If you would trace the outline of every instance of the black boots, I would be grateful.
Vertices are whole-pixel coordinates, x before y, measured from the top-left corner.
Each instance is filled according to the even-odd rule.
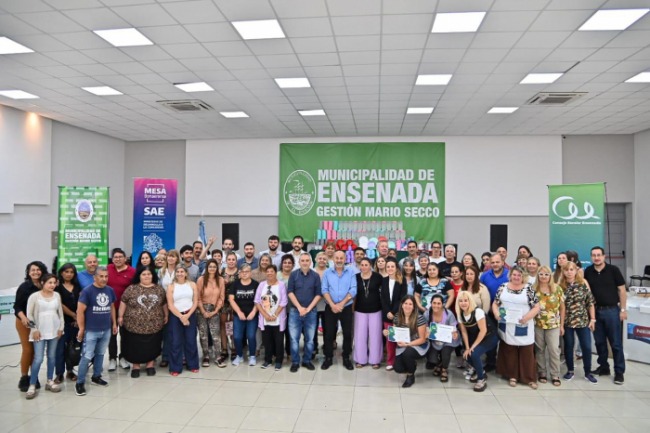
[[[19,379],[18,387],[21,392],[27,392],[27,391],[29,387],[30,377],[27,375],[23,375],[25,376],[21,376],[20,381]]]

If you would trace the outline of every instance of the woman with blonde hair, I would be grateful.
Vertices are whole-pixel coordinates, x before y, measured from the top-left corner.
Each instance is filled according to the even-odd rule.
[[[383,327],[385,330],[392,326],[400,307],[402,298],[407,295],[407,288],[402,279],[402,274],[398,270],[398,261],[392,258],[386,261],[386,268],[387,276],[383,277],[380,293],[380,297],[382,308],[382,313]],[[386,370],[393,370],[394,366],[396,351],[396,343],[388,341],[386,341],[386,345],[387,361]]]
[[[158,277],[160,285],[166,290],[170,284],[172,284],[175,278],[175,273],[176,267],[180,265],[181,261],[179,252],[174,249],[167,251],[165,257],[165,261],[162,267],[158,271]],[[170,349],[172,345],[169,321],[164,325],[163,332],[162,355],[159,366],[164,368],[169,366]]]
[[[562,267],[562,274],[559,285],[564,292],[565,301],[564,342],[567,371],[563,379],[569,381],[574,378],[574,360],[573,356],[575,337],[577,335],[582,351],[586,355],[583,359],[583,366],[586,380],[593,384],[597,384],[597,379],[591,374],[591,334],[595,327],[595,301],[590,289],[578,271],[578,267],[574,262],[568,261]]]
[[[189,281],[187,271],[182,266],[178,266],[175,271],[174,282],[169,285],[167,292],[167,302],[169,313],[169,326],[172,341],[169,362],[169,368],[171,376],[178,376],[182,371],[184,355],[188,370],[197,374],[199,370],[199,363],[197,341],[197,321],[195,313],[198,303],[198,293],[195,282]]]
[[[546,354],[548,350],[548,362],[550,366],[551,379],[554,386],[560,386],[560,338],[564,333],[565,306],[564,301],[564,294],[563,289],[552,282],[552,273],[549,267],[541,266],[537,272],[533,288],[539,300],[540,312],[535,318],[535,349],[538,371],[538,382],[547,383],[547,361]]]
[[[463,342],[465,348],[463,356],[472,367],[474,371],[470,378],[470,382],[475,383],[474,387],[474,391],[481,392],[487,388],[486,380],[487,376],[481,359],[482,355],[492,350],[495,350],[498,342],[496,330],[491,320],[483,309],[477,307],[475,302],[469,291],[461,291],[458,295],[455,310],[457,319]]]

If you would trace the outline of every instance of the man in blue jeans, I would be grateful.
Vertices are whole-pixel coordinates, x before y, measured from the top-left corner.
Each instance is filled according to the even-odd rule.
[[[611,374],[608,358],[608,351],[607,342],[611,346],[614,362],[614,383],[621,386],[624,382],[625,362],[622,344],[622,321],[627,320],[627,314],[626,305],[627,297],[625,281],[618,267],[606,263],[604,249],[599,246],[591,248],[591,260],[593,264],[585,269],[584,276],[590,287],[596,303],[596,321],[594,333],[594,338],[598,357],[597,361],[600,366],[592,373],[601,376],[607,376]]]
[[[311,269],[312,261],[310,253],[302,253],[299,257],[299,269],[293,271],[289,278],[287,291],[289,300],[295,308],[289,310],[288,323],[291,341],[291,372],[297,372],[300,366],[299,343],[301,334],[304,334],[304,352],[302,360],[302,366],[312,371],[316,369],[311,361],[314,348],[314,338],[317,322],[317,313],[316,306],[321,298],[321,280],[319,275]]]
[[[84,342],[81,361],[79,365],[77,381],[75,387],[75,391],[78,396],[86,395],[85,382],[89,364],[93,361],[93,373],[91,379],[92,383],[99,386],[108,386],[107,382],[101,378],[103,366],[104,355],[108,346],[111,336],[117,334],[117,327],[115,307],[116,296],[112,288],[107,286],[108,278],[108,269],[104,266],[99,266],[95,272],[93,284],[83,289],[79,298],[77,312],[77,321],[79,329],[77,339]]]

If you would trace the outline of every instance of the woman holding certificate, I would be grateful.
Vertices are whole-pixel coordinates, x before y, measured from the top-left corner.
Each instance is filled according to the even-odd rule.
[[[393,321],[393,325],[388,330],[384,330],[384,334],[389,340],[393,340],[397,346],[394,367],[395,373],[406,373],[406,380],[401,387],[407,388],[413,385],[415,381],[414,375],[417,365],[417,360],[424,357],[429,349],[427,322],[425,318],[419,314],[414,297],[411,295],[406,295],[402,300],[398,312]]]
[[[538,298],[531,286],[525,280],[525,271],[516,265],[510,270],[508,283],[503,284],[497,291],[492,308],[495,318],[499,323],[499,336],[501,340],[499,347],[497,362],[497,373],[509,379],[509,385],[513,387],[520,381],[527,384],[533,389],[537,389],[537,372],[534,351],[535,334],[533,320],[540,310]]]
[[[443,296],[440,294],[434,294],[431,300],[431,307],[429,313],[429,323],[431,347],[427,355],[427,365],[433,365],[433,376],[440,377],[440,381],[444,383],[448,382],[448,369],[451,358],[451,354],[460,343],[459,336],[457,329],[457,321],[452,312],[443,307]]]
[[[382,312],[383,328],[386,330],[391,327],[400,307],[400,302],[403,297],[407,295],[407,290],[406,286],[403,282],[401,272],[398,272],[398,264],[395,259],[389,258],[386,263],[386,268],[387,276],[383,278],[380,293]],[[396,352],[396,343],[387,339],[386,343],[387,361],[386,370],[393,370]]]

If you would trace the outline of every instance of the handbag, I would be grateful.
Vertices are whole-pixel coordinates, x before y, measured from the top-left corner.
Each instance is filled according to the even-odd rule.
[[[78,366],[80,362],[82,350],[83,343],[74,338],[68,345],[67,350],[68,360],[72,366]]]

